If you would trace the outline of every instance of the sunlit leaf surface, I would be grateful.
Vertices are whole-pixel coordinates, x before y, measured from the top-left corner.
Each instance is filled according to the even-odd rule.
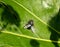
[[[58,0],[59,1],[55,0],[1,0],[0,3],[0,47],[60,47],[60,8],[59,10],[60,6],[60,1]],[[31,23],[32,21],[32,25]]]

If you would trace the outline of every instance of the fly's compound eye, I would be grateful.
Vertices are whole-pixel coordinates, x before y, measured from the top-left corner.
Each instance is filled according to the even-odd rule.
[[[33,24],[33,20],[29,20],[28,23],[28,25],[29,23],[32,27],[34,23]]]
[[[31,28],[33,25],[33,20],[29,20],[28,22],[24,27],[24,28],[28,29],[32,29]]]

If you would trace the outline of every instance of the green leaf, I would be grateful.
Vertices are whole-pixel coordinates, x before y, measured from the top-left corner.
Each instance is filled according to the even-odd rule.
[[[60,28],[60,12],[59,7],[60,9],[59,3],[60,1],[58,0],[59,1],[55,0],[48,0],[50,1],[46,0],[12,0],[6,1],[8,0],[2,0],[4,1],[1,0],[0,3],[0,47],[60,47],[60,31],[59,33],[60,29],[59,26]],[[29,30],[29,29],[24,28],[24,27],[28,22],[29,20],[33,20],[33,24],[34,24],[32,29]]]

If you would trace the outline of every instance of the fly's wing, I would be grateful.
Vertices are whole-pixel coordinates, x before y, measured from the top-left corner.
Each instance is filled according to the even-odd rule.
[[[38,37],[40,36],[36,33],[36,32],[35,28],[32,26],[31,29],[35,36]]]
[[[32,25],[31,29],[34,34],[35,30],[33,26]]]

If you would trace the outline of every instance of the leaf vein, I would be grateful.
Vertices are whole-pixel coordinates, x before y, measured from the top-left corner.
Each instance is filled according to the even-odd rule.
[[[47,42],[51,42],[60,43],[60,41],[53,41],[45,39],[40,38],[36,38],[29,36],[21,34],[14,33],[14,32],[2,31],[4,33],[14,35],[21,37],[32,39],[43,41]]]

